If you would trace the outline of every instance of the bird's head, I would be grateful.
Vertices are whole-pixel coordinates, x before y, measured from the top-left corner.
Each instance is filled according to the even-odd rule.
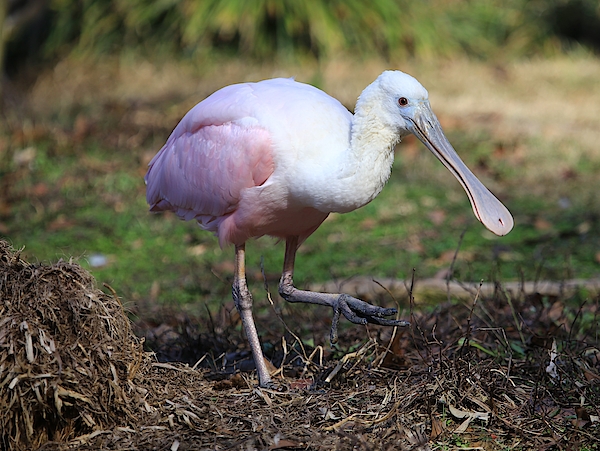
[[[498,235],[506,235],[513,228],[513,218],[507,209],[477,178],[464,164],[447,139],[437,118],[430,107],[428,92],[414,77],[399,71],[385,71],[364,91],[357,105],[357,109],[361,101],[368,102],[372,109],[376,103],[379,107],[378,117],[387,125],[395,128],[399,137],[412,133],[433,153],[460,182],[468,196],[475,215],[489,230]]]
[[[398,132],[403,136],[412,132],[410,118],[416,111],[424,105],[429,105],[429,98],[428,91],[413,77],[405,73],[398,71],[384,71],[371,86],[374,88],[374,94],[379,97],[384,115],[386,115],[388,120],[398,128]]]

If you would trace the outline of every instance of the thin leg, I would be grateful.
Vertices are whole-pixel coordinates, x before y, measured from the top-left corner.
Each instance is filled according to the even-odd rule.
[[[397,310],[393,308],[384,308],[372,305],[359,299],[343,294],[322,293],[295,289],[293,282],[293,275],[295,258],[298,246],[298,236],[287,237],[283,269],[279,290],[281,296],[287,301],[324,305],[332,307],[334,311],[330,336],[331,343],[336,343],[338,339],[337,329],[341,313],[350,321],[356,324],[365,324],[370,323],[388,326],[408,326],[409,322],[384,318],[396,314]]]
[[[271,387],[273,384],[262,353],[261,346],[252,313],[252,306],[253,302],[251,294],[247,287],[245,272],[245,243],[236,247],[235,267],[234,282],[232,288],[233,299],[240,315],[244,329],[252,351],[255,364],[258,375],[260,387]]]

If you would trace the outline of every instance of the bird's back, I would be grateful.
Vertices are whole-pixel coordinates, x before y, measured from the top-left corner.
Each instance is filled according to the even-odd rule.
[[[185,220],[196,219],[207,229],[217,231],[224,218],[237,210],[244,190],[265,184],[268,180],[288,190],[298,186],[298,180],[306,180],[314,171],[314,165],[323,161],[323,150],[327,148],[333,158],[348,147],[352,115],[336,100],[316,88],[288,79],[273,79],[255,83],[247,83],[228,86],[216,92],[192,108],[176,127],[163,147],[150,163],[146,176],[148,201],[153,211],[171,210]],[[293,197],[294,193],[280,194]]]

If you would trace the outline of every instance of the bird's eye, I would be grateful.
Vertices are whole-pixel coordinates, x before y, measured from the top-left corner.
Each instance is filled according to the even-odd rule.
[[[409,102],[408,103],[408,99],[404,97],[400,97],[398,100],[398,104],[401,106],[407,106]]]

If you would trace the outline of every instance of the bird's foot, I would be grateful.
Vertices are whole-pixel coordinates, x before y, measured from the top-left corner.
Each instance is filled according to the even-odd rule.
[[[290,390],[289,386],[281,381],[275,382],[271,381],[265,384],[259,384],[259,388],[264,391],[268,393],[280,394],[288,392]]]
[[[384,317],[397,315],[397,309],[393,308],[385,308],[373,305],[361,300],[345,294],[338,294],[322,293],[295,289],[290,280],[283,280],[280,286],[280,293],[284,299],[290,302],[298,302],[331,306],[334,312],[330,334],[331,343],[334,344],[338,341],[338,334],[337,330],[341,313],[351,322],[364,325],[369,323],[386,326],[404,327],[411,323],[403,320],[389,319]]]
[[[385,308],[373,305],[361,300],[345,294],[339,294],[336,299],[331,305],[334,311],[330,336],[331,343],[334,344],[338,341],[338,335],[337,331],[340,315],[341,313],[352,323],[365,325],[369,323],[386,326],[404,327],[410,325],[408,321],[385,318],[387,316],[397,315],[397,309],[393,308]]]

